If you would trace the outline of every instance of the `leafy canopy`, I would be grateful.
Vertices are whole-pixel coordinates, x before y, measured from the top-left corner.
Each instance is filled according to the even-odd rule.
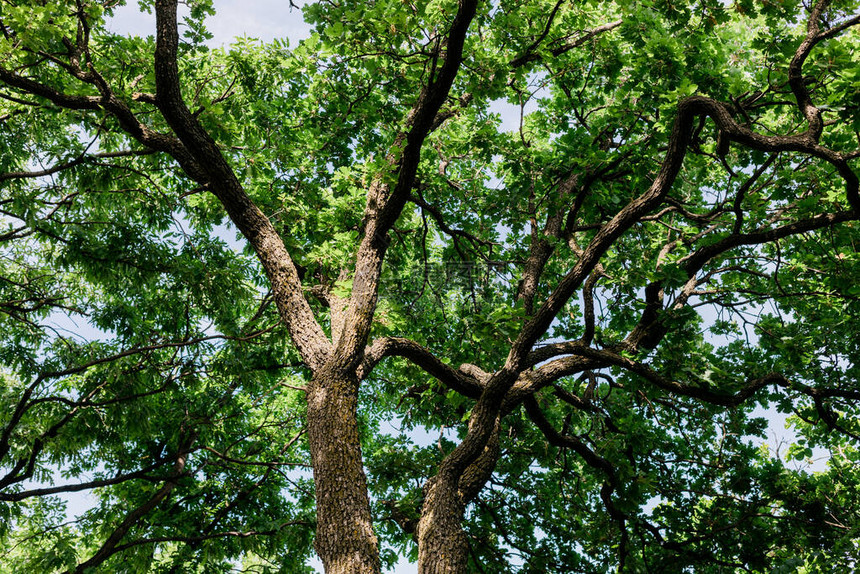
[[[385,567],[417,556],[415,531],[428,481],[470,430],[478,379],[501,370],[533,318],[552,310],[501,409],[495,469],[464,512],[471,567],[476,572],[603,572],[620,567],[639,572],[827,572],[853,569],[858,556],[860,347],[860,209],[850,177],[860,155],[860,37],[853,27],[860,2],[840,1],[817,13],[798,2],[553,2],[482,3],[467,35],[459,72],[423,144],[407,202],[388,235],[369,341],[412,342],[363,373],[357,412],[375,526]],[[271,279],[246,241],[237,242],[222,203],[179,159],[139,135],[173,133],[156,104],[155,37],[128,37],[109,31],[120,2],[54,2],[0,1],[0,338],[0,552],[3,572],[306,572],[316,523],[303,390],[312,375],[275,303]],[[369,189],[393,181],[415,100],[436,75],[457,2],[344,1],[309,4],[302,11],[314,32],[296,45],[240,39],[227,48],[208,48],[205,18],[218,4],[190,1],[177,59],[183,100],[215,142],[247,195],[272,222],[297,268],[304,297],[328,337],[336,336],[338,312],[353,291],[357,248],[366,230]],[[697,114],[685,141],[680,172],[659,200],[613,237],[569,294],[564,283],[615,220],[660,180],[687,102],[717,101],[736,125],[774,139],[807,133],[804,93],[820,113],[824,127],[814,145],[767,145],[732,131],[716,112]],[[795,439],[776,452],[765,443],[776,412],[788,416]],[[825,35],[802,60],[801,84],[791,74],[812,17]],[[71,493],[86,493],[86,510],[67,509]],[[808,465],[823,448],[826,460]]]

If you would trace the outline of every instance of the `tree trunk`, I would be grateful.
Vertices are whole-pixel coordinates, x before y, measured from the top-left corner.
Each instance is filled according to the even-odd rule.
[[[315,484],[317,515],[317,527],[314,547],[324,565],[326,574],[351,574],[378,573],[380,569],[378,543],[373,531],[366,479],[363,467],[356,413],[358,385],[355,377],[326,366],[315,373],[308,388],[307,399],[308,436]]]
[[[489,479],[498,461],[500,422],[497,418],[492,432],[479,456],[460,473],[444,465],[439,474],[428,482],[425,488],[425,498],[418,527],[419,564],[419,574],[458,574],[466,572],[469,548],[467,539],[461,525],[466,507],[477,495]]]
[[[419,574],[461,574],[466,571],[468,544],[461,525],[465,506],[456,487],[456,480],[445,479],[438,475],[429,481],[425,489],[425,498],[418,527],[418,543],[419,549],[418,568]]]

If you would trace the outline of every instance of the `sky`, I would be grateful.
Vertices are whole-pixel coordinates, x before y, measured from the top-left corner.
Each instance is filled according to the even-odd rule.
[[[290,8],[289,0],[214,0],[216,15],[207,19],[206,24],[213,37],[208,43],[212,47],[230,44],[234,38],[244,36],[253,37],[265,42],[275,39],[289,39],[291,46],[310,35],[310,27],[305,23],[299,10]],[[136,0],[129,0],[126,5],[117,9],[110,25],[112,30],[119,33],[147,36],[155,34],[155,15],[139,11]],[[305,4],[304,0],[293,1],[293,5]]]

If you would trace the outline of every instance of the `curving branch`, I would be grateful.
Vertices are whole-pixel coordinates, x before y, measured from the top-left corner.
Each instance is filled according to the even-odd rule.
[[[794,136],[769,136],[758,134],[738,124],[733,118],[727,106],[715,100],[701,96],[691,96],[681,102],[667,153],[661,169],[649,190],[626,206],[598,231],[576,264],[560,282],[554,291],[524,328],[511,350],[505,367],[510,370],[517,370],[537,340],[544,334],[556,315],[615,240],[660,202],[673,183],[686,153],[694,117],[705,115],[711,117],[727,137],[750,148],[769,152],[792,151],[805,153],[825,160],[834,165],[845,180],[847,194],[853,210],[838,216],[825,215],[821,218],[846,221],[860,213],[860,199],[857,175],[848,167],[846,155],[820,146],[809,132]]]
[[[364,359],[358,371],[358,375],[360,380],[366,377],[380,361],[386,357],[397,356],[405,358],[431,375],[451,389],[467,397],[476,398],[480,396],[483,385],[481,375],[475,372],[476,367],[469,365],[464,365],[457,370],[443,362],[428,349],[409,339],[393,337],[377,338],[365,351]]]
[[[43,98],[62,108],[73,110],[99,110],[101,106],[101,98],[97,96],[87,96],[67,94],[41,83],[0,66],[0,81],[25,93]]]
[[[713,258],[733,248],[746,245],[755,245],[778,240],[792,235],[825,228],[841,223],[860,219],[860,211],[853,210],[822,214],[764,231],[743,234],[731,235],[717,242],[694,251],[680,260],[691,277]]]
[[[32,489],[17,492],[7,493],[0,492],[0,501],[17,502],[30,498],[65,493],[77,492],[110,486],[137,479],[155,482],[161,482],[165,478],[152,476],[149,473],[167,463],[171,459],[161,459],[146,467],[136,471],[117,475],[111,478],[95,480],[82,483],[62,485]]]
[[[550,43],[549,52],[555,57],[577,48],[599,35],[617,28],[623,24],[623,20],[619,19],[599,26],[574,39],[563,42]],[[537,51],[540,45],[546,37],[550,29],[561,2],[559,2],[553,10],[543,33],[519,56],[510,63],[511,68],[518,68],[528,63],[541,60],[542,56]]]
[[[680,101],[678,115],[669,139],[669,145],[659,173],[647,191],[629,203],[601,228],[583,252],[576,264],[559,283],[554,291],[523,329],[511,349],[504,369],[513,372],[520,370],[527,355],[538,340],[546,331],[562,307],[580,286],[615,240],[661,202],[675,181],[687,151],[693,130],[693,120],[697,117],[709,117],[715,122],[726,142],[733,141],[749,148],[772,153],[786,151],[800,152],[826,161],[835,167],[845,183],[846,195],[853,212],[860,212],[860,180],[848,164],[851,155],[826,148],[817,142],[821,134],[820,113],[812,104],[802,80],[802,64],[814,46],[824,38],[819,34],[818,19],[828,3],[824,0],[816,6],[810,19],[807,36],[797,49],[790,65],[792,77],[800,77],[802,81],[793,80],[792,87],[799,106],[808,120],[807,131],[797,135],[775,136],[760,134],[736,122],[729,106],[705,96],[692,96]],[[855,23],[860,20],[852,18],[840,31]]]
[[[759,390],[769,385],[787,387],[791,384],[783,375],[772,373],[749,381],[740,389],[732,394],[716,392],[706,388],[681,383],[662,375],[647,365],[614,352],[583,347],[576,351],[576,355],[555,360],[536,370],[537,374],[544,368],[553,380],[570,372],[579,372],[579,362],[584,358],[592,359],[601,366],[611,366],[618,367],[641,377],[658,388],[673,394],[697,399],[712,404],[727,407],[733,407],[742,403]]]
[[[610,484],[614,486],[617,482],[615,470],[612,464],[595,453],[583,442],[579,438],[558,432],[547,419],[534,397],[530,397],[524,401],[524,407],[528,416],[550,444],[557,447],[570,449],[577,453],[589,466],[603,472],[607,477]]]
[[[0,173],[0,182],[15,179],[30,179],[48,176],[58,173],[85,163],[100,159],[112,159],[126,157],[149,155],[156,152],[153,150],[124,150],[115,152],[101,152],[89,155],[83,154],[71,160],[65,162],[61,162],[41,170],[29,171],[23,171]]]
[[[770,152],[795,151],[825,160],[835,166],[845,182],[847,196],[854,212],[860,212],[857,175],[847,166],[848,156],[818,145],[819,130],[814,117],[808,116],[808,130],[800,135],[772,136],[759,134],[737,123],[726,105],[705,96],[691,96],[681,101],[669,140],[669,145],[659,171],[648,190],[630,202],[598,230],[575,264],[530,320],[526,322],[511,348],[504,366],[490,378],[472,412],[466,437],[442,463],[430,488],[443,492],[451,490],[458,477],[479,455],[486,444],[506,394],[517,382],[522,371],[528,367],[530,354],[536,343],[546,332],[563,306],[598,265],[602,257],[616,241],[643,217],[660,204],[671,188],[679,172],[688,149],[696,117],[710,117],[721,131],[722,137],[754,149]],[[539,377],[547,372],[546,384],[559,376],[585,369],[583,358],[623,368],[639,374],[665,390],[728,406],[738,404],[760,388],[778,381],[772,377],[765,377],[751,382],[736,395],[723,395],[663,378],[648,367],[610,351],[602,351],[582,346],[575,356],[555,360],[535,370],[529,377]],[[659,286],[654,285],[646,315],[655,316],[661,300]],[[799,67],[815,43],[806,41],[797,50],[794,61]],[[645,340],[649,326],[655,321],[645,320],[644,331],[636,335],[637,343]],[[803,94],[798,92],[797,97],[803,101]]]
[[[518,285],[516,299],[522,301],[527,314],[532,314],[534,302],[541,276],[547,263],[555,250],[554,242],[549,238],[559,238],[562,234],[562,227],[564,219],[564,211],[560,209],[549,215],[542,230],[538,228],[536,218],[532,216],[529,255],[524,265],[522,276]],[[580,188],[581,173],[570,173],[558,186],[558,196],[563,200],[577,191],[577,201],[584,196],[592,178],[587,176]]]
[[[273,528],[266,530],[249,530],[245,531],[233,530],[214,532],[190,536],[166,536],[142,538],[119,545],[113,548],[111,554],[115,554],[131,548],[143,545],[171,542],[186,544],[194,546],[206,541],[222,538],[244,538],[264,536],[272,536],[277,534],[286,527],[293,526],[312,527],[312,523],[307,521],[295,520],[291,520],[279,524]]]
[[[622,569],[626,552],[627,540],[626,523],[627,515],[619,509],[612,499],[612,495],[618,485],[618,481],[614,466],[608,461],[594,452],[579,438],[558,432],[546,418],[534,397],[530,395],[524,404],[527,414],[551,445],[561,448],[573,450],[588,466],[600,471],[607,477],[600,491],[600,497],[611,518],[618,523],[622,538],[619,553]]]
[[[476,248],[497,245],[492,241],[482,239],[460,229],[450,227],[445,221],[444,216],[440,209],[426,201],[422,196],[413,196],[409,197],[409,201],[428,213],[429,213],[437,225],[440,231],[453,239],[455,243],[459,243],[460,239],[470,242]]]
[[[13,410],[0,435],[0,461],[9,454],[11,447],[11,440],[26,413],[39,404],[50,401],[62,402],[73,408],[58,421],[35,439],[29,456],[22,456],[0,480],[0,490],[11,484],[23,481],[31,477],[38,457],[48,440],[56,435],[62,427],[69,423],[81,409],[102,406],[130,400],[162,392],[171,381],[169,378],[161,387],[143,392],[98,402],[92,400],[102,389],[104,385],[99,385],[92,389],[85,395],[74,400],[63,397],[43,397],[34,399],[33,396],[42,383],[48,380],[82,373],[94,367],[128,357],[138,355],[146,356],[154,351],[164,349],[178,349],[207,341],[227,338],[217,335],[176,342],[164,342],[142,347],[135,347],[62,370],[42,372],[23,390]]]

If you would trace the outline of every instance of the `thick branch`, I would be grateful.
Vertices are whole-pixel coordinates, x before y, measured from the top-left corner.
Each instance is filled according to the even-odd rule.
[[[388,194],[388,186],[380,182],[375,183],[369,193],[365,216],[364,232],[357,256],[352,292],[344,330],[338,342],[337,352],[340,357],[358,357],[358,352],[366,343],[376,304],[379,280],[383,259],[388,247],[387,234],[401,213],[409,198],[414,185],[422,146],[433,125],[438,112],[447,98],[462,61],[464,44],[470,24],[476,13],[478,0],[460,0],[458,11],[448,32],[443,64],[428,85],[423,89],[407,119],[408,133],[397,138],[404,152],[391,162],[398,165],[397,181]]]
[[[58,106],[66,109],[81,110],[97,110],[101,108],[101,98],[97,96],[84,96],[67,94],[1,67],[0,68],[0,81],[24,92],[44,98]]]
[[[773,241],[793,235],[824,228],[860,218],[860,212],[853,210],[822,214],[769,230],[751,233],[731,235],[717,242],[698,249],[681,260],[687,273],[692,275],[702,268],[706,263],[718,255],[733,248],[745,245],[755,245]]]
[[[611,484],[615,484],[616,480],[613,465],[596,454],[577,438],[559,433],[546,418],[534,397],[529,397],[523,402],[527,414],[551,445],[561,448],[569,448],[578,454],[588,465],[605,473]]]
[[[544,369],[558,373],[564,373],[566,369],[579,369],[579,362],[583,357],[592,359],[606,366],[616,366],[638,375],[659,388],[673,394],[690,397],[713,404],[728,407],[733,407],[739,405],[760,389],[768,385],[775,384],[782,386],[788,386],[788,381],[781,375],[772,373],[748,382],[739,390],[733,394],[715,392],[705,388],[684,384],[665,377],[647,365],[609,351],[589,348],[582,348],[576,351],[576,356],[566,357],[553,361],[535,371],[539,372]]]
[[[482,387],[482,382],[469,372],[454,369],[440,360],[428,349],[409,339],[392,337],[388,337],[375,340],[371,346],[366,349],[363,363],[358,371],[359,379],[367,376],[379,361],[386,357],[393,356],[399,356],[407,359],[450,388],[466,396],[473,398],[479,398]]]
[[[210,188],[224,206],[231,219],[251,244],[260,260],[272,285],[272,292],[283,320],[303,358],[312,369],[317,369],[324,363],[330,352],[330,344],[302,294],[301,283],[297,270],[283,242],[270,221],[247,195],[232,169],[220,152],[216,143],[188,109],[181,95],[178,62],[177,0],[160,0],[156,2],[157,38],[155,57],[155,72],[157,91],[157,105],[165,119],[205,174]]]
[[[543,335],[562,307],[615,240],[660,202],[673,184],[686,153],[694,117],[703,114],[712,118],[727,137],[750,148],[771,152],[792,151],[805,153],[825,160],[834,165],[845,181],[848,199],[854,211],[860,211],[859,181],[856,174],[848,167],[846,156],[819,145],[813,137],[812,128],[803,134],[791,136],[768,136],[759,134],[737,123],[725,105],[712,99],[701,96],[692,96],[682,101],[670,140],[668,150],[659,174],[647,192],[627,205],[609,222],[599,230],[576,264],[562,280],[531,321],[526,324],[510,352],[506,368],[517,371],[528,352],[539,338]],[[847,215],[839,217],[851,218]]]

